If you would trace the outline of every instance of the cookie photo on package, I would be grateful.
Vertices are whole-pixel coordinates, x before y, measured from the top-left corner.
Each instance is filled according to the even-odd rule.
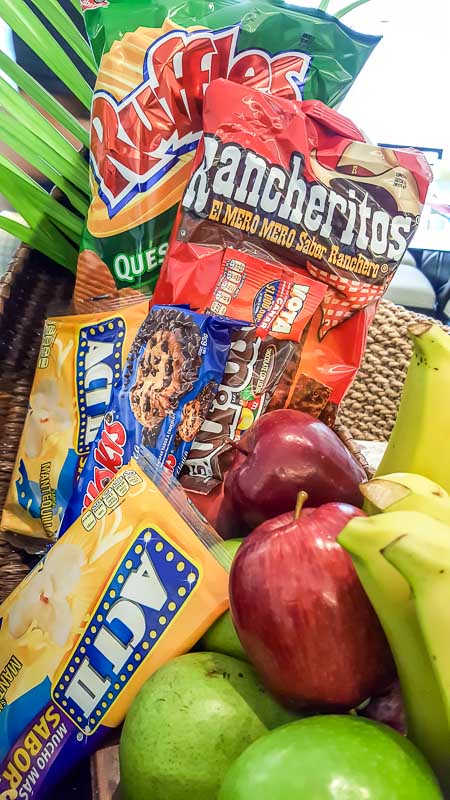
[[[222,380],[229,353],[233,329],[242,327],[242,323],[209,315],[203,315],[175,306],[153,306],[142,324],[133,342],[121,377],[114,389],[108,409],[69,503],[61,527],[61,534],[92,503],[122,465],[127,464],[142,446],[152,454],[160,467],[167,467],[176,477],[180,472],[195,438],[203,423]]]
[[[320,10],[303,8],[274,0],[219,0],[209,5],[201,0],[163,0],[156,4],[148,0],[113,0],[103,3],[82,2],[88,35],[99,67],[91,114],[90,181],[92,197],[81,248],[76,295],[82,297],[91,291],[112,279],[119,290],[154,288],[165,254],[177,207],[190,173],[191,165],[202,131],[202,108],[205,88],[215,79],[222,77],[278,97],[294,99],[319,99],[334,107],[343,99],[380,38],[358,33]]]
[[[29,407],[1,520],[2,531],[40,539],[55,540],[67,505],[109,405],[114,386],[120,378],[132,342],[148,311],[148,301],[140,296],[118,302],[105,301],[111,310],[81,315],[51,317],[46,320],[29,401]]]

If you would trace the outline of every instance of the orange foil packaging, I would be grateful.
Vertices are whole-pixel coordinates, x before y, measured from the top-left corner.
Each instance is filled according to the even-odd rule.
[[[316,414],[332,425],[336,411],[362,360],[368,331],[379,301],[386,290],[416,230],[432,173],[423,155],[415,150],[392,150],[370,144],[352,122],[319,101],[293,101],[219,79],[206,89],[203,118],[204,132],[182,200],[166,258],[152,302],[186,304],[202,308],[212,295],[218,304],[229,294],[228,312],[242,316],[236,308],[244,296],[230,291],[218,296],[218,280],[223,281],[223,263],[230,248],[244,260],[248,255],[261,261],[261,276],[268,262],[295,272],[298,283],[311,280],[321,283],[325,293],[307,331],[301,354],[301,371],[308,394],[314,385],[326,402]],[[252,309],[259,308],[261,287],[254,269]],[[291,392],[284,403],[307,411],[299,391],[295,403]]]

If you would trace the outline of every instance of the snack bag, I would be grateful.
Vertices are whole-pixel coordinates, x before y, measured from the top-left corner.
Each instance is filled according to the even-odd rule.
[[[294,270],[252,256],[246,253],[227,248],[224,253],[218,277],[211,296],[206,301],[206,307],[199,309],[204,313],[209,312],[248,321],[257,326],[256,331],[257,336],[262,338],[270,334],[279,339],[301,340],[304,329],[327,292],[324,285],[305,276],[299,277]]]
[[[209,4],[199,0],[160,0],[110,0],[101,4],[94,0],[82,0],[87,30],[99,68],[92,107],[90,169],[92,198],[79,260],[75,293],[76,301],[112,279],[120,290],[154,286],[167,248],[167,243],[202,129],[202,105],[205,88],[215,78],[222,77],[290,99],[317,98],[336,106],[343,98],[378,41],[378,37],[358,34],[337,20],[318,10],[300,8],[277,0],[217,0]]]
[[[228,572],[230,560],[217,534],[197,514],[167,470],[161,471],[148,455],[138,463],[134,461],[122,468],[103,492],[0,607],[0,670],[2,677],[0,696],[0,798],[52,798],[51,786],[83,758],[95,751],[104,737],[123,720],[134,697],[147,678],[171,658],[187,652],[228,605]]]
[[[300,367],[304,333],[326,292],[325,286],[288,268],[253,257],[246,253],[227,248],[224,253],[216,283],[209,297],[204,298],[207,310],[239,317],[253,324],[244,328],[237,328],[232,332],[230,352],[222,381],[204,421],[189,452],[180,480],[184,488],[206,495],[221,482],[232,457],[232,442],[237,443],[242,435],[268,408],[280,408],[295,402],[299,390],[304,394],[304,380]]]
[[[61,528],[61,534],[90,505],[123,464],[127,463],[142,444],[155,456],[157,464],[168,467],[175,476],[179,473],[195,438],[200,429],[222,379],[230,348],[232,330],[238,323],[172,306],[152,307],[135,337],[121,378],[114,389],[108,410],[69,504]]]
[[[125,300],[119,305],[111,302],[110,310],[83,315],[52,317],[46,320],[30,398],[30,408],[26,418],[13,473],[1,520],[1,529],[32,537],[54,539],[58,532],[60,522],[110,401],[114,385],[120,377],[130,346],[148,310],[148,301],[139,296],[138,300]]]
[[[381,148],[366,142],[363,135],[351,121],[316,101],[294,102],[224,80],[216,80],[206,90],[204,105],[204,138],[198,150],[180,208],[169,249],[152,301],[158,303],[189,303],[194,308],[213,292],[227,247],[292,267],[299,277],[307,276],[322,282],[327,292],[309,327],[302,352],[301,368],[306,392],[326,399],[326,406],[316,415],[332,423],[338,406],[358,369],[364,352],[368,328],[380,301],[417,227],[432,173],[424,156],[419,152]],[[297,408],[303,408],[303,397],[298,391]]]

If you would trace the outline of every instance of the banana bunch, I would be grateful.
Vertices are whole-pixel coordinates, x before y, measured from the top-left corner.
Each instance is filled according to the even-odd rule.
[[[377,473],[382,476],[398,472],[416,473],[434,481],[450,492],[450,409],[446,402],[450,400],[450,336],[442,329],[436,325],[428,322],[420,322],[410,327],[408,333],[414,344],[413,355],[408,369],[398,414],[387,448]]]
[[[450,336],[436,326],[420,322],[410,332],[414,342],[414,353],[408,372],[398,417],[384,458],[376,477],[361,487],[368,516],[353,519],[340,534],[339,542],[350,554],[361,581],[383,626],[396,662],[407,715],[409,738],[423,751],[439,777],[445,797],[450,798],[450,497],[446,490],[450,488],[450,407],[446,404],[450,396]]]

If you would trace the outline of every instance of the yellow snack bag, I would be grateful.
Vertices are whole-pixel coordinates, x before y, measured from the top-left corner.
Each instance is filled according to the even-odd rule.
[[[93,751],[110,729],[120,724],[137,692],[148,677],[171,658],[188,651],[228,605],[228,570],[230,560],[216,532],[196,513],[177,482],[165,469],[155,472],[154,462],[132,461],[118,472],[114,479],[0,607],[0,798],[14,796],[39,798],[51,796],[48,788],[78,761]]]
[[[133,297],[109,304],[109,309],[89,314],[48,318],[45,325],[30,398],[30,407],[25,423],[0,526],[2,530],[29,536],[54,540],[69,499],[107,409],[113,387],[119,378],[132,342],[148,311],[148,301],[139,296],[139,303]]]

